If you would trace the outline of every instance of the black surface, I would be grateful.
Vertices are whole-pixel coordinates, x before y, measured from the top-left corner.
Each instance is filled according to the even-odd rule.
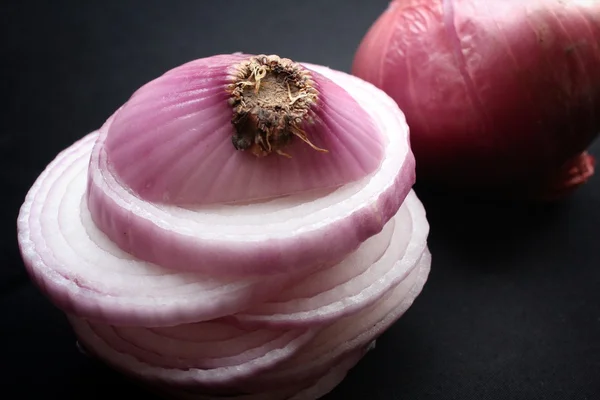
[[[28,282],[17,249],[15,223],[18,209],[30,185],[56,153],[101,124],[138,86],[179,64],[195,58],[226,52],[275,53],[348,71],[358,41],[385,6],[388,0],[238,1],[3,1],[0,6],[0,72],[0,174],[2,187],[0,217],[2,263],[0,270],[0,378],[2,392],[15,387],[19,399],[56,398],[65,399],[104,398],[120,390],[134,396],[143,394],[115,374],[81,356],[75,349],[74,338],[63,316]],[[597,232],[600,225],[600,177],[596,177],[565,203],[552,206],[527,207],[455,201],[418,190],[426,205],[431,225],[430,245],[434,266],[425,290],[405,316],[382,337],[377,347],[327,399],[397,400],[402,399],[600,399],[600,249]],[[599,145],[591,152],[600,156]]]

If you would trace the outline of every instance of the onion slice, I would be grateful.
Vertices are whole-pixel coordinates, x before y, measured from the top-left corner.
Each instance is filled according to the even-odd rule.
[[[341,263],[308,276],[293,286],[284,290],[279,295],[234,316],[239,322],[251,326],[290,327],[309,326],[328,323],[344,316],[358,312],[381,298],[390,288],[394,287],[411,273],[425,249],[429,228],[424,208],[415,193],[411,191],[397,214],[386,226],[383,232],[369,239]],[[387,242],[387,248],[383,254],[373,247]],[[391,242],[384,233],[394,228]],[[371,258],[380,255],[376,261]]]

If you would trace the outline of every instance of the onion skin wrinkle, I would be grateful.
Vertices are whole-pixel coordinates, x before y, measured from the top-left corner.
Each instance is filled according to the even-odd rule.
[[[373,24],[363,39],[355,55],[352,73],[382,89],[394,99],[405,114],[411,130],[411,144],[417,160],[419,180],[446,188],[474,191],[485,195],[552,199],[566,196],[594,175],[594,159],[585,151],[600,131],[600,2],[581,0],[506,0],[502,1],[470,0],[393,0],[387,9]]]
[[[378,88],[351,75],[308,63],[297,63],[279,56],[237,54],[207,57],[179,66],[143,86],[97,130],[88,134],[58,154],[32,185],[20,210],[17,226],[19,247],[30,279],[68,318],[83,352],[118,370],[143,386],[173,399],[314,400],[331,391],[374,345],[375,340],[409,308],[426,283],[432,258],[427,245],[429,227],[424,208],[412,188],[415,181],[415,160],[410,148],[408,124],[396,103]]]

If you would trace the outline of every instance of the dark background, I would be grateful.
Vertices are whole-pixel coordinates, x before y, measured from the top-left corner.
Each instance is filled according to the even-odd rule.
[[[115,374],[78,354],[67,321],[28,281],[17,250],[15,225],[18,209],[30,185],[55,154],[101,124],[139,86],[167,70],[192,59],[227,52],[272,53],[348,71],[358,42],[375,19],[384,9],[388,0],[238,1],[105,1],[4,1],[0,3],[0,180],[1,189],[0,342],[0,389],[14,388],[19,399],[49,398],[72,399],[104,398],[124,391],[128,395],[143,395]],[[427,208],[431,225],[430,244],[434,262],[429,282],[412,308],[381,338],[376,351],[369,354],[327,399],[399,400],[404,399],[600,399],[600,247],[598,231],[600,223],[600,177],[596,177],[564,203],[542,206],[524,206],[453,199],[416,186]],[[600,146],[594,146],[591,152],[600,156]]]

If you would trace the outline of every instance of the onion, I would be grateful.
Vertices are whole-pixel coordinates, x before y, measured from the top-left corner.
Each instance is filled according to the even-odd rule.
[[[403,113],[386,94],[360,79],[321,66],[295,63],[278,57],[236,54],[210,57],[180,66],[142,87],[95,132],[90,133],[57,155],[35,182],[24,201],[18,220],[19,244],[26,268],[33,281],[67,316],[85,352],[153,388],[184,398],[227,395],[242,398],[315,398],[332,389],[363,356],[372,342],[409,307],[424,285],[431,263],[427,242],[429,228],[424,209],[413,190],[414,163]]]
[[[583,0],[486,1],[482,0],[404,0],[392,2],[366,34],[356,53],[352,70],[353,74],[374,84],[390,95],[404,112],[411,130],[411,144],[417,160],[419,179],[439,187],[485,192],[496,195],[549,197],[564,196],[583,183],[594,173],[594,159],[585,151],[600,130],[600,2]]]

